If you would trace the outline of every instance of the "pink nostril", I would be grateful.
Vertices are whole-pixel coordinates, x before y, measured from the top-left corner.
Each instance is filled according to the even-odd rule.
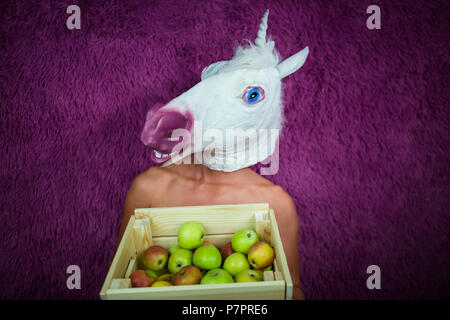
[[[191,130],[193,119],[192,115],[188,112],[183,113],[177,110],[171,109],[160,109],[152,115],[147,117],[141,136],[141,140],[145,145],[162,152],[171,152],[172,148],[180,141],[172,141],[171,138],[172,132],[176,129],[182,129]]]

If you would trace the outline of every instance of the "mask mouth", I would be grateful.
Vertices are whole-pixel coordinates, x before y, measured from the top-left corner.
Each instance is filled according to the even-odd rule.
[[[151,155],[151,160],[157,164],[161,164],[170,159],[176,154],[175,149],[176,151],[176,146],[181,142],[181,138],[177,141],[175,140],[171,140],[169,136],[168,138],[162,138],[157,140],[156,142],[149,146],[152,150]]]
[[[168,160],[174,160],[174,162],[181,160],[193,153],[189,143],[191,143],[190,139],[186,140],[172,148],[166,149],[159,148],[161,149],[152,148],[151,159],[155,164],[165,164],[162,166],[168,165],[172,163],[172,162]]]
[[[151,160],[157,164],[159,164],[163,163],[172,158],[173,154],[169,153],[167,154],[157,151],[156,149],[152,149],[151,158]]]
[[[174,134],[178,129],[182,129],[188,132],[191,130],[193,123],[193,115],[189,112],[181,112],[177,110],[169,108],[161,109],[147,118],[145,125],[140,138],[144,145],[152,149],[151,158],[157,165],[165,162],[173,157],[178,145],[184,140],[183,135],[176,138]]]

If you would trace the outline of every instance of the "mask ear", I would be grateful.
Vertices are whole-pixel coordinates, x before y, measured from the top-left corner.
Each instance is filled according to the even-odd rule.
[[[309,50],[308,46],[304,48],[304,49],[297,53],[286,59],[280,63],[276,67],[280,74],[280,77],[283,78],[293,73],[299,69],[304,63],[307,57]]]
[[[201,74],[201,80],[203,80],[209,77],[218,72],[226,66],[227,62],[228,61],[220,61],[218,62],[212,63],[212,64],[205,68],[203,70]]]

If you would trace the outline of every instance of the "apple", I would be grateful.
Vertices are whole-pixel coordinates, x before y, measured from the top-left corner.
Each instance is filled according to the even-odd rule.
[[[220,268],[216,268],[218,269],[213,269],[208,271],[203,277],[201,280],[200,284],[215,284],[226,283],[230,283],[234,282],[233,277],[226,271]]]
[[[132,285],[133,288],[138,287],[150,287],[155,281],[156,280],[152,277],[147,275],[144,270],[135,270],[130,276],[131,281]]]
[[[197,248],[193,256],[193,264],[201,269],[205,270],[209,270],[213,269],[220,268],[222,261],[221,255],[219,250],[214,246],[202,246]]]
[[[232,247],[232,243],[230,241],[223,246],[221,247],[220,251],[222,258],[223,261],[230,255],[235,252]]]
[[[264,271],[271,271],[273,268],[273,264],[269,265],[268,267],[261,269],[253,269],[260,274],[263,279],[264,277]]]
[[[169,286],[173,285],[169,282],[165,281],[157,281],[153,283],[152,287],[157,287]]]
[[[206,240],[205,240],[201,246],[197,248],[196,247],[193,251],[194,254],[196,250],[201,247],[208,246],[214,246],[215,248],[214,243],[213,245],[210,241]]]
[[[148,269],[150,269],[154,271],[160,271],[166,266],[168,258],[168,253],[166,249],[160,246],[152,246],[148,248],[143,252],[142,260],[141,258],[141,260],[143,265]]]
[[[168,263],[168,271],[173,274],[176,274],[182,267],[193,264],[192,263],[192,257],[193,255],[191,251],[186,249],[181,248],[181,249],[176,250],[170,257]]]
[[[263,280],[264,277],[264,271],[260,269],[254,269],[254,271],[258,273]]]
[[[145,269],[145,273],[149,276],[150,276],[156,280],[157,280],[159,276],[158,275],[156,272],[150,269],[147,269],[146,271]]]
[[[258,236],[254,230],[248,229],[244,229],[236,232],[232,237],[232,247],[235,252],[239,252],[245,254],[247,254],[252,245],[259,241]]]
[[[180,246],[176,245],[173,246],[168,249],[169,256],[170,255],[172,255],[176,250],[181,248]]]
[[[184,267],[174,276],[173,280],[173,284],[176,285],[188,285],[199,284],[203,276],[203,275],[199,268],[193,265],[189,265]]]
[[[223,269],[227,271],[233,276],[234,276],[240,272],[247,269],[250,269],[250,265],[248,261],[246,256],[244,254],[237,252],[234,253],[227,257],[223,264]]]
[[[177,235],[178,245],[183,248],[188,249],[193,249],[199,247],[204,242],[205,238],[205,231],[203,227],[200,223],[194,221],[190,221],[184,223],[178,230]]]
[[[205,240],[200,247],[205,246],[216,246],[208,240]]]
[[[248,253],[248,260],[252,267],[256,269],[263,269],[269,266],[273,263],[275,255],[273,249],[267,242],[259,241],[253,245],[250,249]]]
[[[235,276],[235,281],[238,282],[252,282],[259,281],[263,280],[263,276],[259,275],[261,274],[255,270],[248,269],[240,272]]]
[[[168,273],[160,275],[157,279],[157,281],[165,281],[171,283],[173,282],[174,275],[170,273]]]

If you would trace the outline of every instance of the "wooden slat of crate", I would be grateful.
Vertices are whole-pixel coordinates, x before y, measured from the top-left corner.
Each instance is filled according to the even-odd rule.
[[[274,272],[274,276],[275,280],[284,280],[284,278],[283,273],[278,271],[279,272]]]
[[[162,208],[141,208],[135,210],[135,215],[137,219],[148,217],[150,221],[152,237],[165,236],[176,236],[179,228],[184,222],[191,221],[201,221],[206,233],[210,235],[233,233],[241,229],[250,228],[255,229],[255,213],[261,213],[268,212],[268,204],[248,204],[244,205],[202,206]],[[210,211],[214,211],[214,215],[210,215]]]
[[[239,204],[223,205],[189,206],[169,207],[147,208],[143,208],[144,212],[148,212],[149,209],[154,213],[168,213],[166,212],[175,213],[179,213],[188,214],[195,213],[199,211],[213,211],[215,212],[223,210],[229,212],[233,212],[237,211],[242,212],[248,212],[252,213],[263,212],[268,213],[269,209],[268,203],[250,203],[248,204]],[[137,219],[141,218],[140,214],[141,210],[140,207],[134,211],[138,211],[135,214]]]
[[[128,266],[126,270],[124,278],[129,278],[132,273],[137,270],[137,259],[136,257],[132,257],[129,262]]]
[[[260,281],[262,282],[222,284],[210,285],[197,285],[150,288],[109,289],[106,294],[108,299],[118,299],[137,300],[141,299],[154,300],[171,300],[175,299],[190,300],[206,299],[211,300],[279,300],[285,299],[285,285],[284,281]]]
[[[260,241],[265,241],[271,244],[271,225],[270,216],[266,213],[256,213],[255,216],[255,225],[254,229],[257,234]]]
[[[212,243],[219,249],[224,245],[231,240],[233,234],[218,234],[214,235],[208,235],[204,238]],[[168,237],[155,237],[152,241],[153,245],[156,245],[161,246],[165,248],[169,248],[175,245],[177,245],[177,237],[175,236],[172,236]]]
[[[206,211],[200,212],[188,214],[178,213],[152,213],[150,219],[151,229],[153,237],[166,236],[176,236],[178,230],[182,224],[188,221],[202,221],[202,226],[204,227],[206,234],[216,234],[233,233],[237,229],[254,228],[254,216],[250,213],[230,212],[216,213],[222,215],[220,220],[215,216]]]
[[[137,255],[140,256],[143,252],[145,249],[149,248],[152,244],[152,235],[151,230],[150,223],[148,218],[144,218],[135,220],[133,225],[135,241]]]
[[[110,286],[113,278],[124,278],[129,262],[131,258],[136,256],[136,251],[134,238],[133,234],[133,226],[135,221],[135,217],[131,216],[125,231],[122,239],[116,252],[105,280],[100,293],[101,298],[104,299],[106,296],[106,292]]]
[[[132,287],[131,280],[130,278],[125,278],[121,279],[112,279],[110,287],[110,289],[117,289],[126,288],[130,288]]]
[[[278,227],[276,223],[272,223],[272,228],[273,228],[271,236],[272,241],[271,241],[275,251],[275,257],[276,261],[274,261],[274,271],[278,271],[282,272],[286,285],[286,299],[291,300],[293,292],[293,286],[292,281],[289,270],[286,257],[285,258],[282,242],[279,233]],[[273,209],[270,209],[269,212],[270,218],[272,221],[276,221],[275,215]]]
[[[263,280],[266,281],[274,281],[274,272],[272,271],[264,271],[263,274]]]

